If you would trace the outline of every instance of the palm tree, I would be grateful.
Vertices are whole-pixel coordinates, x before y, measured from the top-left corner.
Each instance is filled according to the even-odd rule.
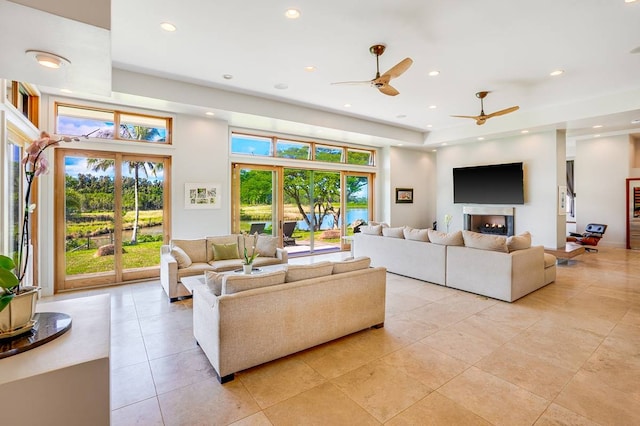
[[[129,161],[125,163],[128,165],[129,173],[133,174],[134,182],[134,221],[131,239],[131,244],[137,244],[137,234],[139,226],[139,179],[141,171],[147,178],[150,174],[156,177],[158,172],[163,169],[163,162]],[[106,171],[114,167],[115,160],[111,159],[95,158],[87,158],[87,167],[94,171]]]

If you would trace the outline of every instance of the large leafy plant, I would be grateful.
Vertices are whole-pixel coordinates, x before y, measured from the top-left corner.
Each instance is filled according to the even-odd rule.
[[[0,254],[0,288],[2,288],[3,292],[0,296],[0,312],[11,302],[14,297],[20,282],[17,276],[14,272],[15,268],[15,262],[10,258]]]

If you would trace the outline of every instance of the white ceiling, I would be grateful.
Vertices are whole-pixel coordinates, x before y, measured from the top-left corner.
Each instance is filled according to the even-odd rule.
[[[430,0],[370,0],[366,2],[281,0],[205,1],[111,0],[110,53],[89,59],[96,69],[75,69],[82,57],[69,52],[84,49],[87,56],[104,47],[100,31],[78,28],[78,36],[59,34],[60,28],[47,28],[51,33],[39,32],[41,41],[72,57],[75,91],[91,91],[91,81],[105,77],[104,61],[111,61],[113,67],[278,100],[375,121],[425,133],[425,146],[455,140],[504,135],[521,130],[566,129],[572,137],[591,137],[609,132],[640,132],[640,124],[630,124],[640,117],[640,52],[640,26],[640,1],[608,0],[559,1],[467,0],[446,1]],[[397,97],[389,97],[368,86],[330,85],[336,81],[373,79],[376,59],[369,52],[370,45],[384,43],[388,49],[380,58],[381,73],[408,56],[415,64],[391,84],[401,92]],[[484,100],[487,113],[519,104],[520,110],[506,116],[491,119],[483,126],[477,126],[473,120],[452,118],[452,114],[477,115],[481,107],[475,93],[482,90],[493,92]],[[17,20],[3,13],[11,3],[0,0],[0,75],[8,78],[5,49],[11,49],[1,27]],[[296,20],[285,19],[284,12],[290,7],[298,8],[302,16]],[[13,55],[19,56],[23,36],[11,39]],[[165,20],[176,25],[177,31],[169,34],[158,27]],[[559,78],[548,75],[554,68],[566,70]],[[427,76],[433,69],[441,72],[436,78]],[[316,66],[315,72],[304,71],[306,66]],[[288,86],[284,91],[273,87],[280,84]],[[28,67],[20,63],[22,73]],[[606,127],[592,129],[598,123]]]

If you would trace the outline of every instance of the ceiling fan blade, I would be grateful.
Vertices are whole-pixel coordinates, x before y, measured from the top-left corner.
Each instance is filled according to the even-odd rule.
[[[399,95],[399,91],[393,87],[387,84],[379,87],[378,88],[380,92],[386,95],[393,96]]]
[[[406,58],[401,61],[382,75],[382,77],[387,76],[391,78],[396,78],[403,74],[408,68],[412,65],[413,61],[411,58]]]
[[[369,80],[365,80],[367,81],[351,81],[335,82],[329,83],[332,85],[371,85],[373,81]]]
[[[475,116],[457,115],[451,115],[451,117],[462,118],[468,118],[472,119],[477,120],[483,117],[479,116]]]
[[[519,109],[519,106],[514,106],[509,108],[508,108],[495,112],[486,115],[486,118],[490,118],[492,117],[504,115],[515,111]]]

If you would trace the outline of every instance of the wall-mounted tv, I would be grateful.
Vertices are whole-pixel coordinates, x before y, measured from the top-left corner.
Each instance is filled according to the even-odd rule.
[[[453,181],[454,203],[473,204],[524,204],[524,193],[523,162],[518,163],[500,164],[458,168],[453,168]]]

